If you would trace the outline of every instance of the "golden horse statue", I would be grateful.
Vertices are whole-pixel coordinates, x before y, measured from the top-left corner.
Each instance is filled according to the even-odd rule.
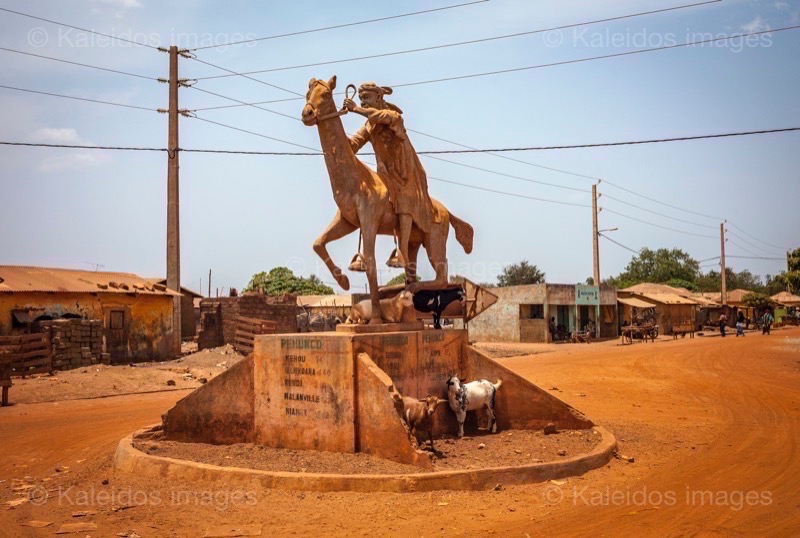
[[[333,98],[336,76],[326,81],[311,78],[301,118],[306,126],[317,126],[335,202],[339,209],[328,227],[315,241],[313,247],[343,290],[349,290],[349,279],[331,259],[326,245],[359,230],[363,239],[363,252],[373,314],[370,324],[382,323],[375,253],[375,243],[377,235],[395,236],[398,222],[387,187],[379,175],[358,159],[352,149],[341,120],[342,111],[338,111]],[[448,283],[446,248],[450,225],[454,229],[457,240],[467,254],[472,251],[473,229],[469,224],[453,215],[438,201],[431,199],[433,208],[433,223],[426,234],[413,225],[408,246],[408,259],[404,261],[409,291],[445,288]],[[420,247],[424,247],[435,273],[434,280],[416,282],[416,262]]]

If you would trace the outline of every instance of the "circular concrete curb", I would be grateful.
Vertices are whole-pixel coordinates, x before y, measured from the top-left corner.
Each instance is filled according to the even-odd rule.
[[[424,473],[385,475],[365,474],[357,475],[280,472],[218,466],[145,454],[132,446],[133,437],[148,430],[141,430],[122,439],[119,444],[114,457],[114,471],[156,478],[200,481],[206,484],[219,484],[228,487],[232,485],[285,490],[300,490],[320,492],[346,491],[365,492],[413,492],[443,490],[479,490],[490,489],[499,483],[504,485],[527,484],[580,475],[604,465],[610,460],[617,446],[615,437],[604,428],[595,426],[595,430],[602,436],[600,444],[590,453],[555,462],[548,462],[517,466],[508,466],[471,470],[447,471]]]

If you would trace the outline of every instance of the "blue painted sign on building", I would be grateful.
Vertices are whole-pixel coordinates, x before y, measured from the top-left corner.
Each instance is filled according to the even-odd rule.
[[[595,286],[582,285],[578,284],[576,287],[576,305],[600,305],[600,296],[599,287]]]

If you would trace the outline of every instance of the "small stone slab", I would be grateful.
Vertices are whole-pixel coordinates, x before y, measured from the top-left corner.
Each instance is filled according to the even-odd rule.
[[[97,524],[89,522],[82,522],[80,523],[68,523],[62,524],[60,528],[54,534],[69,534],[94,530],[98,528]]]
[[[22,523],[21,522],[21,526],[36,528],[43,528],[52,525],[52,522],[46,521],[36,520],[32,520]]]
[[[209,528],[203,536],[205,538],[228,538],[254,536],[261,536],[262,532],[262,524],[252,524],[250,525],[220,525]]]
[[[389,323],[372,325],[366,324],[338,324],[335,331],[341,333],[358,334],[383,333],[388,332],[411,331],[424,330],[424,325],[423,321],[419,320],[418,321],[405,323]]]

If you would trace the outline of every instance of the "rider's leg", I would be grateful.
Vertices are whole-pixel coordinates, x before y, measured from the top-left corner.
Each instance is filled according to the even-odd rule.
[[[408,247],[411,230],[413,222],[411,215],[407,214],[399,214],[399,227],[398,248],[404,265],[409,263]]]

